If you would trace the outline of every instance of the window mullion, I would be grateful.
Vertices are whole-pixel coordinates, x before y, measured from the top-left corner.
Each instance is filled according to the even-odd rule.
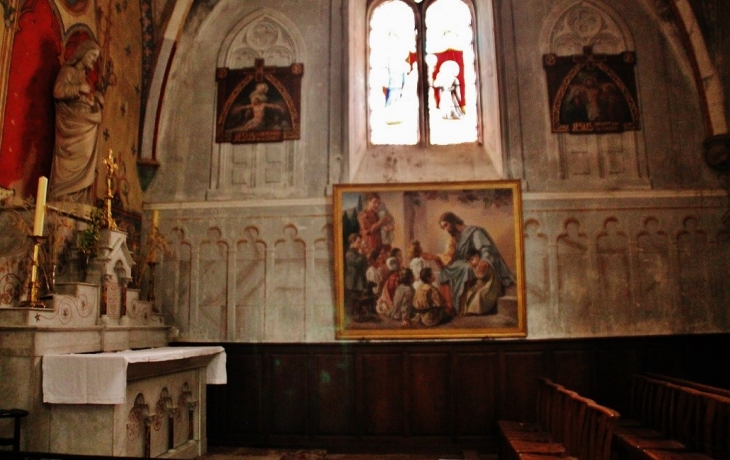
[[[430,77],[428,74],[428,67],[425,61],[425,25],[424,14],[425,8],[423,3],[416,4],[417,48],[417,52],[419,83],[418,87],[419,91],[419,146],[426,148],[430,145],[429,134],[428,112]]]

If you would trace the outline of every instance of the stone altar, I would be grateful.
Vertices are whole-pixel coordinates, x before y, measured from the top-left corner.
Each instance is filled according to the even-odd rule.
[[[141,300],[139,290],[128,288],[134,262],[126,243],[126,234],[120,230],[102,229],[96,257],[91,260],[85,277],[72,272],[60,278],[52,293],[41,298],[46,308],[21,308],[19,298],[14,306],[0,308],[0,408],[23,408],[31,413],[22,423],[20,450],[69,454],[179,458],[195,458],[206,451],[205,386],[209,383],[225,383],[225,354],[222,347],[168,347],[169,342],[175,335],[175,329],[165,324],[163,315],[155,310],[150,302]],[[115,393],[115,400],[62,400],[49,393],[49,385],[61,389],[61,393],[73,393],[69,388],[94,388],[98,391]],[[51,372],[54,360],[64,363],[65,373]],[[0,425],[0,436],[13,427]],[[77,367],[68,367],[68,360],[75,360]]]

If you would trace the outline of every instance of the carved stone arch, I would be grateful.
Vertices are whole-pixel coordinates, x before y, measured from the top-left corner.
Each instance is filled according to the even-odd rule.
[[[215,225],[208,228],[205,237],[201,240],[198,251],[198,266],[197,281],[198,291],[197,305],[190,308],[197,308],[196,315],[196,324],[207,335],[206,339],[215,340],[227,340],[228,323],[230,319],[228,309],[229,272],[229,260],[231,256],[231,242],[226,238],[221,228]]]
[[[649,188],[649,183],[645,139],[640,131],[626,131],[619,133],[609,133],[583,136],[561,133],[554,136],[556,154],[550,157],[552,182],[551,186],[559,188],[594,189],[610,189],[618,187]],[[611,6],[600,0],[564,0],[555,6],[544,22],[539,45],[543,54],[551,53],[560,56],[583,54],[585,47],[591,47],[594,54],[617,54],[621,52],[635,50],[635,41],[627,23]],[[637,93],[641,92],[637,81]]]
[[[541,35],[540,45],[543,53],[554,53],[559,55],[580,54],[584,46],[594,46],[593,53],[617,53],[621,51],[631,51],[635,50],[633,35],[623,18],[610,6],[602,1],[564,0],[555,6],[550,14],[545,20]],[[571,51],[564,50],[570,43],[575,44]],[[616,47],[607,46],[613,43]]]
[[[235,340],[245,341],[254,340],[261,335],[264,328],[266,296],[268,283],[267,268],[269,264],[267,257],[269,250],[267,243],[261,237],[261,230],[256,225],[249,225],[242,232],[242,236],[236,241],[235,282],[235,292],[234,296],[235,308]]]
[[[267,65],[288,65],[294,62],[301,62],[305,61],[304,52],[304,40],[296,25],[281,13],[273,9],[264,7],[242,18],[234,28],[229,32],[221,46],[217,61],[219,67],[249,67],[254,65],[254,59],[263,58]],[[291,60],[278,62],[276,58]]]
[[[279,142],[244,144],[216,143],[212,140],[211,182],[207,195],[208,199],[246,198],[256,196],[286,197],[297,193],[298,178],[302,177],[299,142],[291,140]],[[238,68],[253,67],[256,59],[263,59],[266,66],[288,66],[293,63],[306,61],[304,39],[295,24],[280,12],[264,7],[242,17],[226,36],[218,52],[217,67]],[[302,114],[307,110],[303,105]]]

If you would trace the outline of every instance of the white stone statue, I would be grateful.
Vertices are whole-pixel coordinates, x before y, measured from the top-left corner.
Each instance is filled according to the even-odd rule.
[[[90,39],[79,44],[70,57],[62,66],[54,85],[54,96],[56,103],[56,124],[54,153],[50,183],[50,199],[92,204],[94,198],[90,194],[95,178],[97,159],[97,142],[99,127],[102,117],[101,113],[104,103],[103,95],[92,88],[87,74],[94,66],[100,55],[100,46],[94,41]]]

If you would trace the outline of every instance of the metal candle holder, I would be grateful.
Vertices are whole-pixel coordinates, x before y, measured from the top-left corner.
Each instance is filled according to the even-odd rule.
[[[42,242],[46,237],[37,235],[30,235],[29,238],[33,240],[34,244],[31,271],[31,275],[29,285],[29,292],[28,299],[22,302],[21,301],[21,306],[27,308],[45,308],[45,304],[39,299],[40,285],[39,275],[40,257],[40,249]]]
[[[112,216],[112,203],[113,197],[112,180],[114,172],[118,169],[118,164],[114,156],[112,149],[110,149],[108,157],[103,162],[107,169],[105,203],[105,214],[102,220],[102,227],[114,230],[118,228]]]

